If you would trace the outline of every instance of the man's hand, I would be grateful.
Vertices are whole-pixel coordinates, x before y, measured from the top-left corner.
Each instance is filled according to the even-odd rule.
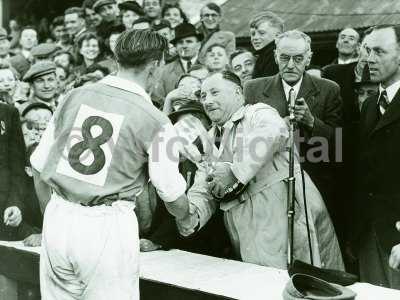
[[[151,240],[145,239],[140,239],[140,251],[143,252],[148,252],[157,250],[162,248],[162,246],[152,242]]]
[[[209,182],[209,191],[214,197],[219,198],[224,198],[226,189],[233,186],[237,181],[231,169],[231,164],[224,162],[220,162],[215,164],[214,171],[211,176],[213,180]]]
[[[5,209],[4,214],[4,222],[6,226],[10,226],[15,227],[19,226],[19,225],[22,221],[22,214],[19,208],[15,206],[13,206]]]
[[[398,270],[400,269],[400,244],[397,245],[392,248],[392,250],[389,259],[389,264],[391,268]],[[400,221],[396,223],[396,228],[400,233]]]
[[[295,108],[294,109],[294,113],[296,121],[303,124],[312,129],[314,125],[314,118],[306,102],[305,102],[304,98],[301,98],[296,100]]]
[[[24,239],[23,242],[25,246],[36,247],[41,246],[42,234],[31,234],[31,235]]]

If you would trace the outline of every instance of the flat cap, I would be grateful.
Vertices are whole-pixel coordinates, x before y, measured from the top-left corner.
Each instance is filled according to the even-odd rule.
[[[52,73],[54,73],[56,69],[56,65],[52,62],[42,61],[44,62],[39,62],[32,65],[23,78],[24,81],[29,82],[30,82],[36,78],[45,75]]]
[[[0,28],[0,40],[7,39],[8,35],[6,29],[5,29],[1,27]]]
[[[111,4],[116,4],[115,0],[99,0],[97,1],[93,4],[93,5],[92,9],[97,13],[98,13],[100,8],[103,6]]]
[[[35,58],[47,58],[52,55],[56,53],[56,51],[60,49],[58,46],[52,43],[42,43],[32,48],[31,53]]]
[[[136,14],[140,16],[144,16],[145,14],[145,13],[142,7],[135,1],[129,1],[131,0],[123,2],[117,5],[120,10],[127,10],[135,12]]]

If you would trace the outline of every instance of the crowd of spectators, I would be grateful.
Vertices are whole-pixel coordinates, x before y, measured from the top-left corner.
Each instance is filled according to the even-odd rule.
[[[114,58],[116,40],[124,30],[153,30],[168,40],[169,48],[153,75],[154,79],[147,89],[155,106],[171,117],[172,123],[177,123],[187,115],[194,116],[206,131],[211,127],[211,121],[201,105],[201,85],[204,80],[217,73],[230,70],[240,78],[239,86],[244,86],[245,103],[269,102],[269,98],[279,99],[287,94],[286,86],[273,76],[299,76],[313,88],[306,91],[295,85],[296,93],[312,99],[313,103],[306,101],[303,118],[299,121],[301,133],[308,139],[319,134],[331,141],[335,128],[343,129],[342,158],[340,163],[323,163],[313,164],[307,159],[303,165],[323,197],[337,234],[347,270],[357,273],[358,269],[352,245],[354,237],[349,229],[356,212],[356,191],[358,150],[353,144],[358,135],[360,112],[366,99],[379,93],[379,82],[371,80],[367,61],[371,51],[366,45],[371,30],[361,34],[352,28],[345,28],[340,32],[337,42],[338,58],[327,66],[311,66],[306,54],[293,56],[278,55],[275,38],[286,31],[284,20],[270,12],[261,12],[254,16],[249,16],[249,33],[251,44],[248,48],[236,48],[235,34],[220,28],[223,12],[216,3],[208,3],[199,11],[200,21],[198,25],[192,24],[178,3],[162,5],[161,0],[143,0],[143,7],[134,1],[97,0],[85,0],[81,7],[71,7],[51,22],[49,30],[51,34],[42,40],[38,40],[38,31],[32,26],[26,26],[16,30],[13,25],[10,32],[0,28],[0,102],[17,109],[20,117],[20,126],[25,144],[25,173],[19,184],[21,191],[20,206],[4,207],[4,215],[12,221],[6,226],[2,224],[0,228],[2,238],[13,239],[23,239],[26,245],[40,245],[42,216],[34,188],[29,162],[29,157],[38,143],[53,113],[70,90],[99,81],[103,78],[118,71],[118,66]],[[141,232],[141,251],[160,249],[179,248],[206,254],[232,258],[231,244],[223,223],[222,212],[218,211],[201,231],[192,238],[180,237],[174,221],[156,195],[150,183],[141,195],[136,208]],[[196,147],[186,149],[188,159],[180,164],[180,170],[187,180],[187,189],[192,186],[196,169],[196,155],[206,146],[198,139],[194,141],[187,137]],[[279,104],[275,108],[283,118],[288,116],[287,106]],[[282,67],[283,63],[295,65],[288,74]],[[302,37],[310,45],[310,38]],[[263,82],[265,76],[272,76]],[[334,151],[332,157],[338,154]]]

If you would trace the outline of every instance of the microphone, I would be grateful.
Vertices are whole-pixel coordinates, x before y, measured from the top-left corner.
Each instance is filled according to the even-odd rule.
[[[292,87],[289,92],[289,119],[292,123],[295,119],[294,113],[296,98],[295,100],[295,95],[294,90]]]

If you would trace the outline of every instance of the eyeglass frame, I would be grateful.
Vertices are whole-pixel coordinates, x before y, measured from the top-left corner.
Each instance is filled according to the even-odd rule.
[[[277,51],[276,49],[275,52],[277,59],[286,65],[290,62],[291,58],[292,59],[294,64],[299,65],[305,61],[307,59],[306,54],[310,54],[311,55],[312,53],[310,49],[307,49],[307,50],[300,54],[299,54],[292,56],[285,54],[279,53],[278,49]],[[284,60],[281,59],[281,55],[285,55],[290,58],[286,61],[286,59]],[[296,61],[296,56],[302,56],[302,57],[301,61]]]

